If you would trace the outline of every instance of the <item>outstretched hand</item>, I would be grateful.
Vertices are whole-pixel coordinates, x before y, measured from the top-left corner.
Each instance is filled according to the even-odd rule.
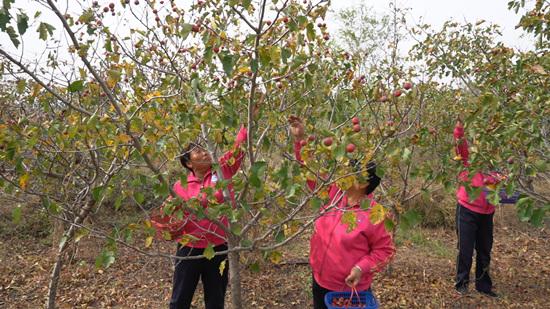
[[[290,115],[292,116],[289,116],[288,121],[290,125],[290,132],[292,136],[293,136],[295,140],[302,140],[304,136],[305,132],[304,127],[302,120],[298,117],[294,115]]]

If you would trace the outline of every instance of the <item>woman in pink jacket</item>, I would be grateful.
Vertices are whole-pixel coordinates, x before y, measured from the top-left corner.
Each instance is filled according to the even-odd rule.
[[[486,197],[487,193],[482,190],[479,196],[474,199],[469,196],[465,186],[460,185],[456,193],[458,203],[456,211],[456,230],[458,238],[458,248],[457,267],[455,287],[459,294],[466,294],[468,290],[470,272],[474,247],[476,251],[476,262],[475,287],[477,291],[487,296],[494,297],[499,297],[493,290],[489,270],[493,240],[493,217],[495,210],[495,206],[489,203]],[[495,185],[500,181],[501,176],[496,173],[476,173],[470,179],[468,169],[459,173],[459,181],[463,183],[470,182],[470,187],[479,188]],[[460,118],[456,124],[453,134],[456,144],[456,152],[464,167],[470,167],[468,143],[464,135],[464,126]]]
[[[227,259],[227,254],[220,254],[209,260],[205,258],[185,260],[177,260],[174,273],[172,296],[170,302],[170,309],[190,309],[192,299],[199,280],[203,281],[205,309],[223,309],[225,294],[228,282],[228,267],[225,267],[223,274],[220,274],[220,264]],[[181,165],[189,171],[186,183],[176,182],[173,187],[173,191],[185,202],[195,199],[208,211],[209,203],[207,195],[204,189],[214,187],[219,178],[216,172],[212,170],[212,159],[209,153],[198,144],[190,143],[184,150],[180,157]],[[220,226],[205,218],[200,219],[191,213],[185,212],[177,231],[170,231],[174,238],[178,242],[177,255],[182,257],[203,255],[206,248],[211,244],[216,252],[228,250],[225,232]],[[241,127],[236,139],[233,149],[225,153],[219,160],[220,168],[224,179],[231,179],[237,172],[245,155],[240,149],[241,144],[247,140],[247,128]],[[225,201],[222,190],[216,190],[213,197],[219,205]],[[232,205],[235,205],[233,189],[231,183],[228,187]],[[219,221],[227,227],[229,222],[226,217],[219,217]]]
[[[315,221],[314,232],[310,241],[310,263],[313,274],[312,290],[315,309],[326,308],[324,301],[325,294],[331,291],[351,291],[352,287],[360,291],[370,291],[374,273],[378,271],[389,262],[395,251],[391,235],[386,231],[383,223],[373,225],[369,217],[369,210],[363,210],[360,206],[364,200],[372,199],[372,193],[379,184],[381,179],[375,174],[375,163],[370,163],[367,167],[369,178],[367,183],[356,183],[346,191],[340,189],[333,183],[328,188],[329,200],[328,204],[321,208],[322,215]],[[289,120],[291,133],[294,138],[294,148],[297,161],[302,162],[300,153],[301,147],[300,142],[304,137],[304,127],[300,118],[291,115]],[[351,231],[348,230],[348,225],[342,223],[342,215],[347,211],[355,211],[357,227]],[[315,189],[315,183],[308,181],[309,189]]]

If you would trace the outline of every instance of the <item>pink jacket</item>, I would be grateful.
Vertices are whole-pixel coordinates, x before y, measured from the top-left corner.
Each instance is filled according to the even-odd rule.
[[[226,242],[225,232],[217,225],[206,219],[197,219],[195,215],[185,212],[184,217],[185,224],[181,235],[187,234],[199,240],[189,242],[186,246],[197,248],[206,248],[210,242],[215,246],[220,245]],[[205,175],[202,181],[195,176],[194,173],[190,173],[187,178],[187,185],[184,186],[178,181],[174,184],[173,189],[176,194],[185,201],[195,198],[199,199],[201,204],[204,208],[208,208],[208,200],[205,192],[201,192],[202,188],[214,187],[218,179],[216,174],[208,171]],[[245,127],[241,127],[235,142],[234,149],[224,154],[219,160],[224,179],[230,179],[238,170],[245,155],[244,152],[239,151],[239,147],[247,138],[247,131]],[[217,203],[223,203],[224,199],[222,190],[218,190],[213,194]],[[232,201],[233,206],[235,205],[234,194],[231,183],[228,188]],[[228,226],[228,221],[226,217],[221,217],[220,220],[225,226]],[[178,237],[175,241],[180,241],[182,237]],[[230,163],[232,157],[234,161]]]
[[[336,207],[330,209],[315,221],[313,234],[310,243],[310,263],[314,277],[318,284],[327,289],[334,291],[351,291],[350,287],[344,281],[354,266],[358,266],[362,271],[361,281],[356,287],[360,292],[369,289],[373,280],[374,273],[379,270],[388,263],[395,252],[395,248],[391,236],[386,230],[383,223],[375,225],[371,223],[369,216],[370,210],[363,210],[358,205],[348,206],[347,195],[334,184],[328,187],[329,203],[320,209],[324,211],[334,203],[338,203]],[[355,212],[357,227],[348,233],[348,225],[342,223],[342,216],[346,210]],[[295,144],[295,152],[297,159],[301,161],[299,142]],[[308,180],[308,186],[313,190],[315,183]],[[373,198],[371,193],[368,198]],[[373,199],[371,205],[375,204]]]
[[[475,200],[471,201],[464,186],[460,186],[456,192],[456,196],[459,204],[460,204],[474,212],[482,214],[492,214],[495,210],[495,206],[489,203],[486,198],[486,192],[482,191],[480,195]],[[464,137],[464,128],[457,125],[454,130],[453,135],[458,144],[456,148],[456,153],[461,156],[463,165],[467,167],[470,165],[468,161],[469,153],[467,140]],[[497,184],[498,182],[495,174],[490,174],[476,173],[471,179],[471,186],[481,188],[491,184]],[[461,182],[465,182],[469,181],[469,174],[467,170],[460,172],[458,177]]]

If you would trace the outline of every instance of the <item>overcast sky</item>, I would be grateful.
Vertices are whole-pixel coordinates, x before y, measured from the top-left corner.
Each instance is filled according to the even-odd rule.
[[[407,19],[414,24],[420,22],[423,16],[423,22],[433,25],[436,29],[449,19],[454,19],[457,21],[464,21],[475,22],[482,19],[501,26],[503,34],[503,41],[509,46],[524,50],[532,47],[532,38],[521,38],[521,31],[516,30],[515,27],[518,23],[520,18],[520,14],[517,15],[507,7],[508,0],[397,0],[397,6],[411,9]],[[362,2],[371,7],[377,12],[384,13],[390,13],[389,4],[391,0],[332,0],[332,8],[336,10],[358,4]]]
[[[466,21],[475,22],[482,19],[501,25],[503,33],[503,40],[509,46],[523,50],[531,48],[533,40],[528,37],[524,38],[520,37],[521,32],[514,29],[519,20],[520,16],[507,9],[508,0],[397,0],[397,6],[411,9],[407,17],[411,26],[423,20],[424,23],[432,24],[437,30],[446,20],[453,19],[460,21]],[[372,7],[374,11],[381,14],[390,12],[389,4],[391,0],[332,0],[332,9],[337,10],[364,2],[368,6]],[[35,30],[38,25],[34,24],[25,35],[25,58],[29,60],[37,57],[37,53],[43,52],[44,43],[38,40],[38,36]],[[61,26],[55,16],[33,0],[17,0],[15,6],[23,8],[31,18],[38,7],[43,13],[40,19],[50,22],[59,30]],[[14,49],[6,33],[0,33],[0,46],[14,55],[21,54]],[[62,7],[67,3],[76,3],[74,0],[57,1],[58,6]],[[101,5],[105,5],[112,1],[118,3],[118,1],[110,0],[99,0]],[[327,20],[330,29],[334,30],[335,21]],[[411,43],[404,42],[402,52],[405,52]],[[189,4],[192,0],[178,0],[176,3]],[[77,6],[72,12],[82,12]]]

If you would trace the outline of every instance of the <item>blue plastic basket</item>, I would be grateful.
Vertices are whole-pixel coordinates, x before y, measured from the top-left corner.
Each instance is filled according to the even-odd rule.
[[[379,305],[371,291],[364,291],[362,292],[358,292],[359,298],[355,295],[352,299],[350,305],[346,307],[345,306],[339,307],[332,305],[333,299],[342,298],[346,300],[350,299],[351,292],[328,292],[325,296],[324,300],[326,305],[328,309],[356,309],[360,308],[367,309],[378,309]]]
[[[517,191],[515,191],[512,195],[508,196],[505,189],[501,189],[499,192],[499,199],[500,197],[499,203],[502,204],[516,204],[519,199],[520,193]],[[490,190],[486,189],[483,190],[487,193],[487,194],[491,192]]]

